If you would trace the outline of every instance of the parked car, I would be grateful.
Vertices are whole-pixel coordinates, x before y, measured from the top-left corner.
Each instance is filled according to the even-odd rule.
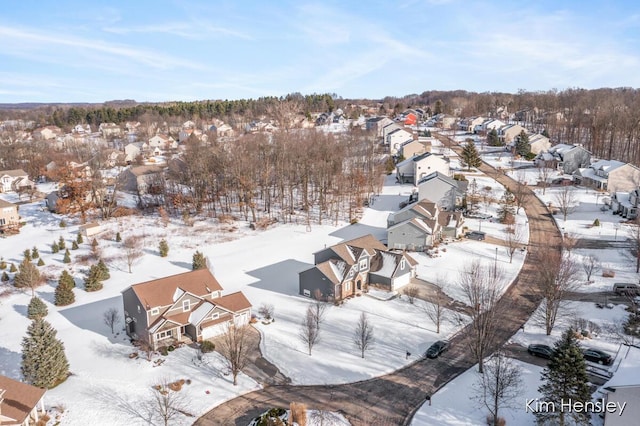
[[[553,349],[549,346],[544,344],[532,344],[528,346],[527,350],[529,354],[535,356],[547,359],[550,359],[553,353]]]
[[[583,348],[582,351],[585,360],[600,364],[609,365],[613,362],[613,357],[609,354],[603,351],[591,348]]]
[[[425,354],[426,357],[431,359],[436,358],[449,348],[449,341],[445,340],[440,340],[442,341],[437,341],[430,346],[427,350]]]
[[[476,240],[481,241],[485,239],[485,233],[480,231],[470,231],[472,232],[467,232],[465,235],[466,238]]]
[[[637,284],[631,283],[615,283],[612,289],[616,294],[621,295],[636,295],[640,294],[640,288]]]

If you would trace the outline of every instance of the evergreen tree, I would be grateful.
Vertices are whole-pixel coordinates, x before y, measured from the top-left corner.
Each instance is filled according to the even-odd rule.
[[[58,242],[54,242],[51,247],[52,251],[52,253],[58,253],[59,251],[59,247],[57,243]]]
[[[515,217],[514,197],[512,193],[507,189],[503,195],[500,201],[500,206],[497,211],[497,215],[501,223],[506,224],[510,224],[514,223]]]
[[[161,257],[167,257],[168,255],[169,250],[169,246],[166,240],[164,239],[162,239],[159,244],[159,252]]]
[[[82,244],[83,242],[83,238],[81,233],[78,233],[77,236],[76,240],[77,244]]]
[[[97,265],[97,278],[101,281],[103,281],[109,279],[110,277],[109,269],[103,261],[104,260],[100,259]]]
[[[77,250],[79,247],[77,242],[75,240],[74,242],[73,240],[71,249],[73,250]]]
[[[498,136],[498,134],[495,128],[490,130],[487,134],[487,144],[490,146],[502,146],[503,144],[500,140]]]
[[[531,146],[529,143],[529,138],[525,131],[523,130],[516,139],[515,144],[515,153],[521,156],[521,157],[525,157],[529,155],[531,151]]]
[[[117,232],[115,241],[117,242],[121,242],[122,240],[120,233],[121,232]]]
[[[65,252],[63,260],[63,263],[71,263],[71,261],[69,249],[66,249]]]
[[[14,283],[15,287],[20,288],[30,288],[33,290],[39,284],[40,280],[40,273],[36,266],[29,259],[25,258],[21,263],[19,267],[19,270],[14,277]]]
[[[39,258],[37,265],[38,266],[44,266],[45,264],[42,258]]]
[[[9,272],[17,272],[17,269],[14,263],[12,263],[9,269]]]
[[[9,277],[6,271],[3,271],[2,275],[0,279],[0,281],[4,282],[8,282],[10,278]]]
[[[34,246],[31,252],[31,258],[34,259],[38,259],[39,257],[39,252],[37,248],[37,247]]]
[[[192,265],[192,269],[195,270],[200,269],[204,269],[207,267],[206,262],[206,260],[204,256],[201,252],[197,251],[196,251],[193,256]]]
[[[86,278],[85,279],[85,291],[90,292],[101,290],[103,287],[102,281],[100,279],[101,273],[100,268],[96,265],[92,265],[90,269]]]
[[[546,137],[548,138],[550,137],[548,132],[547,129],[544,129],[541,134],[541,135]]]
[[[58,248],[61,250],[65,249],[66,247],[65,241],[63,237],[61,235],[58,241]]]
[[[25,382],[35,386],[49,389],[66,380],[69,374],[69,365],[64,350],[64,346],[62,342],[55,337],[57,333],[48,322],[43,319],[35,319],[28,328],[27,333],[22,342],[22,361],[21,370]]]
[[[7,268],[7,264],[5,260],[2,258],[0,258],[0,270],[5,270]]]
[[[48,314],[48,310],[44,302],[40,298],[36,297],[32,297],[28,306],[27,315],[29,319],[33,320],[43,318]]]
[[[549,362],[542,374],[543,385],[538,390],[543,396],[541,400],[555,403],[557,408],[562,401],[585,402],[591,401],[585,361],[573,329],[569,328],[555,344],[553,353]],[[536,414],[539,423],[563,425],[573,423],[588,425],[590,420],[588,413],[560,410],[549,410],[549,412],[540,412]],[[573,422],[568,422],[569,417]]]
[[[31,253],[32,252],[28,249],[26,249],[23,253],[23,258],[28,260],[32,260]]]
[[[55,298],[53,303],[57,306],[65,306],[71,304],[75,302],[75,296],[73,290],[75,286],[75,282],[69,273],[65,270],[63,270],[54,294]]]
[[[482,163],[474,143],[472,140],[468,140],[462,151],[461,158],[462,163],[467,166],[467,170],[469,170],[473,167],[479,167]]]

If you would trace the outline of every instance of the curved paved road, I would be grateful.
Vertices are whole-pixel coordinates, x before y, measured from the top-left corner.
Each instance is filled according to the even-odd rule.
[[[437,360],[422,359],[393,373],[373,379],[349,384],[330,386],[269,386],[231,400],[217,407],[196,421],[195,425],[231,425],[246,426],[254,417],[274,406],[287,407],[291,401],[302,402],[310,408],[319,408],[343,413],[354,426],[385,425],[408,425],[415,412],[423,402],[426,394],[432,395],[445,384],[475,364],[465,341],[465,330],[452,338],[450,350]],[[540,302],[539,289],[536,284],[535,271],[540,266],[534,259],[536,250],[560,250],[561,235],[545,205],[533,196],[526,206],[529,222],[530,235],[529,250],[521,271],[498,304],[500,319],[496,342],[488,353],[492,352],[502,346],[526,322]],[[512,179],[498,172],[484,162],[480,170],[496,179],[509,188],[515,183]],[[451,146],[458,152],[460,147]],[[432,402],[437,405],[437,396]]]

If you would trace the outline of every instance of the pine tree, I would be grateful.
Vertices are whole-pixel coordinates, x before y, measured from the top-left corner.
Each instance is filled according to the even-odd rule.
[[[7,268],[7,264],[5,260],[2,258],[0,258],[0,270],[5,270]]]
[[[52,253],[58,253],[59,251],[59,247],[57,243],[57,242],[54,241],[54,242],[51,247],[52,251]]]
[[[514,223],[515,217],[514,197],[512,193],[507,189],[503,195],[500,201],[500,206],[497,211],[497,215],[501,223],[506,224],[510,224]]]
[[[69,273],[65,270],[63,270],[54,294],[55,298],[53,303],[57,306],[65,306],[71,304],[75,302],[75,296],[73,290],[72,290],[75,286],[75,282]]]
[[[9,272],[17,272],[17,269],[14,263],[12,263],[9,269]]]
[[[101,281],[103,281],[109,279],[110,277],[109,269],[103,261],[104,260],[100,259],[97,265],[97,278]]]
[[[541,134],[541,135],[546,137],[549,138],[549,134],[547,130],[548,129],[544,129]]]
[[[102,281],[99,279],[101,275],[100,268],[96,265],[91,266],[87,276],[85,279],[85,291],[90,292],[101,290],[103,287]]]
[[[77,250],[79,247],[77,242],[75,240],[74,242],[73,240],[71,249],[73,250]]]
[[[77,236],[76,240],[77,244],[82,244],[83,242],[83,238],[81,233],[78,233]]]
[[[122,240],[120,233],[121,232],[117,232],[115,240],[117,242],[121,242]]]
[[[39,258],[37,265],[38,266],[44,266],[45,264],[42,258]]]
[[[515,144],[515,152],[522,157],[525,157],[529,155],[531,151],[531,146],[529,143],[529,138],[525,131],[523,130],[516,139]]]
[[[498,134],[495,128],[490,130],[487,134],[487,144],[490,146],[502,146],[503,144],[500,140],[498,136]]]
[[[38,259],[39,257],[39,252],[37,248],[37,247],[34,246],[31,252],[31,258],[34,259]]]
[[[38,387],[47,388],[51,388],[66,380],[69,374],[69,365],[64,350],[64,346],[62,342],[55,337],[57,333],[48,322],[43,319],[35,319],[27,329],[27,335],[23,338],[22,345],[22,360],[21,369],[25,382]]]
[[[21,263],[19,267],[19,270],[14,277],[14,284],[16,288],[30,288],[33,290],[39,284],[40,280],[40,273],[36,266],[29,259],[25,258]]]
[[[66,247],[65,241],[63,237],[61,235],[58,241],[58,248],[61,250],[65,249]]]
[[[467,170],[469,170],[473,167],[479,167],[482,163],[474,143],[472,140],[468,140],[461,153],[461,160],[463,164],[467,166]]]
[[[48,310],[44,302],[40,298],[36,297],[32,297],[28,306],[27,315],[29,319],[33,320],[43,318],[48,314]]]
[[[196,251],[193,256],[192,265],[192,269],[195,270],[200,269],[204,269],[207,267],[206,262],[206,260],[204,256],[201,252],[197,251]]]
[[[585,361],[573,329],[569,328],[555,344],[553,353],[549,362],[542,374],[543,385],[538,390],[543,396],[542,400],[555,403],[558,407],[562,401],[583,402],[591,401]],[[549,412],[540,412],[536,414],[540,423],[548,423],[562,425],[569,423],[567,417],[577,424],[589,425],[589,414],[581,412],[558,410],[549,410]]]
[[[166,240],[164,239],[162,239],[159,244],[159,253],[161,257],[167,257],[168,255],[169,250],[169,246]]]
[[[71,261],[69,249],[66,249],[65,252],[63,260],[63,263],[71,263]]]
[[[28,249],[26,249],[23,253],[23,258],[25,259],[32,260],[31,253],[32,252]]]
[[[9,277],[6,271],[3,271],[2,275],[0,279],[0,281],[4,282],[8,282],[10,278]]]

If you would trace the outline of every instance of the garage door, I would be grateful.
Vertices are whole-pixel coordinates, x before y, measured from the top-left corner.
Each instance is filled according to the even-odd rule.
[[[395,278],[393,282],[394,283],[393,290],[395,290],[409,284],[410,280],[411,274],[405,274],[405,275]]]
[[[222,334],[225,330],[225,324],[223,323],[224,324],[219,324],[207,327],[202,329],[201,336],[204,339],[208,339]]]

